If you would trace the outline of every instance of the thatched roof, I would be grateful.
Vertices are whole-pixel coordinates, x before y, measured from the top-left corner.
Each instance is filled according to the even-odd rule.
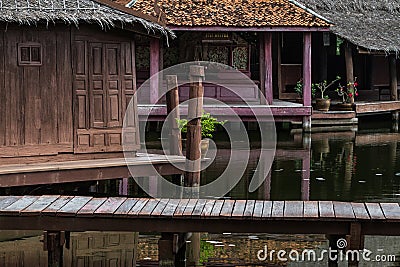
[[[131,5],[132,9],[143,12],[150,15],[157,16],[159,10],[165,15],[166,25],[173,27],[177,27],[181,26],[188,27],[212,27],[216,26],[223,27],[239,27],[243,28],[250,27],[328,27],[331,25],[315,14],[313,14],[294,4],[289,0],[178,0],[138,0],[134,1],[126,0],[113,0],[119,3]]]
[[[400,0],[317,0],[297,0],[317,13],[328,19],[334,24],[331,28],[334,33],[356,45],[371,50],[378,50],[388,52],[400,53]]]
[[[77,25],[82,22],[99,24],[103,28],[113,27],[117,24],[124,26],[128,24],[142,24],[148,32],[160,32],[165,35],[172,32],[162,26],[152,17],[139,12],[132,12],[132,10],[108,0],[0,0],[0,21],[5,22],[31,25],[41,22],[62,22]]]

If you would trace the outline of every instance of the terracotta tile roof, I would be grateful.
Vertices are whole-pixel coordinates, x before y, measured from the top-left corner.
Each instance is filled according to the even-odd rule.
[[[158,0],[137,0],[131,8],[152,15],[157,16],[154,6],[155,1],[160,9],[165,15],[166,23],[169,26],[215,26],[248,27],[290,26],[297,27],[329,27],[329,24],[321,18],[317,17],[287,0]],[[115,0],[121,4],[126,4],[128,0]]]

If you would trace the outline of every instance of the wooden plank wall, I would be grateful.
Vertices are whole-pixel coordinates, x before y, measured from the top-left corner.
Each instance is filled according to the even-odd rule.
[[[9,26],[7,31],[1,33],[0,52],[0,94],[2,101],[0,108],[0,156],[21,156],[43,154],[53,154],[72,151],[73,142],[72,113],[72,86],[70,46],[70,28],[66,26],[44,28],[40,27],[33,28]],[[17,49],[19,43],[33,42],[40,43],[42,47],[42,66],[18,66]]]

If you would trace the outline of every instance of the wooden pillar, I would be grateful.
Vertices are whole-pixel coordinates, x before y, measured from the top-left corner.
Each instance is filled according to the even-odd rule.
[[[364,236],[362,233],[362,228],[360,223],[351,223],[350,226],[350,234],[347,239],[349,239],[348,242],[348,247],[347,249],[351,250],[355,250],[362,251],[364,248]],[[350,258],[348,262],[348,266],[351,267],[358,267],[359,265],[359,260]]]
[[[45,231],[44,234],[44,250],[49,252],[48,253],[48,266],[51,267],[62,267],[63,265],[63,248],[65,241],[65,233],[60,231]]]
[[[271,105],[273,101],[273,76],[272,55],[272,33],[270,32],[264,32],[264,43],[263,41],[264,47],[263,46],[264,54],[264,61],[265,71],[263,75],[264,75],[264,92],[263,92],[265,96],[267,104]]]
[[[171,155],[182,155],[181,132],[178,124],[177,119],[180,119],[180,114],[178,106],[179,104],[179,96],[177,79],[177,75],[166,75],[167,85],[166,101],[167,107],[167,115],[169,115],[169,119],[168,126],[170,127],[169,132],[169,147]]]
[[[301,199],[305,201],[308,201],[310,197],[310,181],[311,151],[311,134],[303,134],[302,138],[303,148],[308,152],[303,155],[302,162],[302,172],[301,191]]]
[[[354,89],[354,70],[352,52],[352,47],[350,43],[346,42],[345,47],[345,58],[346,70],[346,74],[347,84],[351,83],[350,84],[350,88],[353,89]],[[354,103],[354,95],[350,98],[350,102],[353,103]]]
[[[389,58],[389,67],[390,81],[389,85],[391,94],[391,100],[393,101],[397,101],[398,99],[398,93],[397,89],[398,85],[397,76],[396,59],[396,55],[390,54],[388,60]],[[395,123],[398,122],[399,118],[399,113],[398,111],[394,111],[393,113],[392,111],[392,118]]]
[[[157,74],[160,70],[160,40],[156,38],[151,38],[150,41],[150,104],[156,104],[159,98],[159,78]]]
[[[311,100],[312,96],[311,93],[311,59],[312,61],[311,52],[311,32],[304,32],[303,37],[303,105],[309,107],[311,107]],[[303,119],[303,129],[306,133],[311,131],[311,116],[305,116]]]
[[[174,235],[171,233],[161,233],[161,237],[158,242],[159,257],[158,261],[160,267],[174,267],[175,265],[174,244]]]
[[[200,148],[201,138],[201,118],[203,106],[203,101],[204,89],[202,83],[204,76],[204,66],[192,65],[190,68],[190,82],[189,97],[188,114],[187,133],[186,154],[186,158],[194,162],[186,169],[193,170],[185,172],[185,186],[195,187],[200,185],[200,178],[201,152]]]

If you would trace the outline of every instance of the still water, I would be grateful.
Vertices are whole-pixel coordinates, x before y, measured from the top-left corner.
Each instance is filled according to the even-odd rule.
[[[239,199],[306,200],[373,201],[400,202],[400,134],[392,131],[390,125],[360,124],[358,131],[328,132],[313,133],[308,137],[294,131],[279,129],[276,155],[270,174],[258,190],[249,194],[248,189],[251,178],[255,171],[259,154],[257,133],[250,133],[252,145],[249,164],[242,179],[225,198]],[[201,260],[209,266],[313,266],[327,266],[327,261],[314,263],[306,262],[282,262],[275,260],[261,263],[256,256],[258,251],[266,245],[271,249],[303,249],[308,248],[318,250],[327,248],[327,242],[324,236],[312,235],[298,235],[294,236],[280,235],[240,234],[222,233],[202,235],[201,250]],[[110,233],[86,232],[72,234],[70,249],[65,249],[65,266],[136,266],[153,266],[157,259],[157,235],[136,235],[132,233]],[[0,235],[0,266],[47,266],[47,258],[40,240],[40,232],[2,231]],[[111,195],[143,196],[144,192],[131,180],[118,180],[94,183],[81,183],[9,189],[6,193],[19,194],[68,194],[102,196]],[[365,247],[371,250],[379,250],[384,253],[397,256],[397,262],[373,264],[362,261],[361,266],[400,266],[400,239],[396,237],[366,237]],[[207,170],[202,173],[202,181],[206,183],[218,177],[225,167],[229,159],[229,150],[225,148],[225,137],[217,136],[219,150],[215,160]],[[158,143],[153,141],[153,148],[157,148]]]

